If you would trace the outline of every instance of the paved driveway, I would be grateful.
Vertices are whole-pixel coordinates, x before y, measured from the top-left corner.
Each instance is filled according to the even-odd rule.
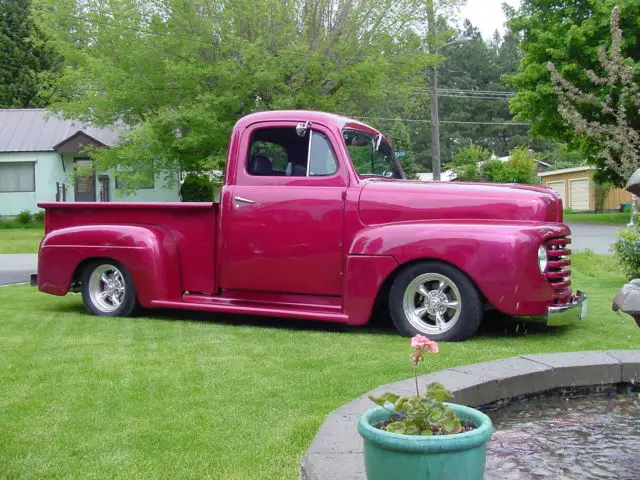
[[[29,282],[30,274],[37,273],[37,254],[5,254],[0,256],[0,286],[15,283]]]
[[[572,232],[571,239],[572,237],[571,249],[575,252],[582,251],[589,249],[598,254],[607,254],[611,255],[610,245],[615,242],[618,232],[628,229],[624,226],[597,225],[573,223],[574,224],[568,224]]]

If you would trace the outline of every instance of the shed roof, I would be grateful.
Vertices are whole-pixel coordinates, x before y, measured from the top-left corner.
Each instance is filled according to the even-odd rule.
[[[100,128],[88,125],[78,121],[57,118],[45,109],[0,109],[0,152],[54,151],[56,146],[80,132],[107,146],[116,146],[120,132],[114,128]]]
[[[595,167],[591,166],[580,166],[578,167],[574,167],[547,171],[538,173],[538,177],[544,177],[549,176],[560,175],[568,173],[584,171],[595,170]]]

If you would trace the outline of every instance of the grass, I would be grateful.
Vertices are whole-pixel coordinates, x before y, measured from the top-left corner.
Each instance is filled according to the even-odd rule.
[[[361,329],[259,318],[215,317],[187,312],[153,312],[153,316],[130,318],[98,318],[85,313],[79,296],[54,297],[38,293],[28,286],[0,287],[0,349],[4,363],[0,375],[0,477],[28,479],[53,478],[77,479],[92,478],[269,479],[297,480],[300,459],[327,413],[379,385],[411,377],[407,339],[388,329]],[[474,339],[461,343],[440,344],[441,353],[427,358],[428,371],[526,353],[637,348],[640,333],[631,318],[610,312],[611,299],[625,280],[610,257],[576,253],[574,257],[574,286],[590,293],[589,317],[575,326],[561,329],[521,329],[509,324],[484,328]]]
[[[629,223],[631,216],[631,212],[619,212],[615,213],[564,213],[564,223],[581,223],[600,224],[624,226]]]
[[[29,228],[0,228],[0,254],[25,253],[37,253],[39,244],[44,234],[44,230],[41,224],[40,226]]]

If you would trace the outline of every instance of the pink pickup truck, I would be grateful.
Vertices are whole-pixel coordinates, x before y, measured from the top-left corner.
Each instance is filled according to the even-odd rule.
[[[510,316],[524,317],[557,325],[573,322],[586,315],[586,293],[571,290],[569,228],[564,224],[561,200],[549,189],[534,186],[407,181],[390,143],[379,131],[358,121],[327,113],[304,111],[276,111],[251,114],[239,120],[232,131],[219,203],[43,203],[46,233],[39,250],[38,273],[31,278],[38,290],[55,296],[80,291],[87,311],[100,316],[129,316],[139,307],[178,309],[274,316],[362,325],[367,323],[375,310],[389,314],[400,335],[422,334],[439,341],[461,341],[474,335],[487,310],[494,309]]]

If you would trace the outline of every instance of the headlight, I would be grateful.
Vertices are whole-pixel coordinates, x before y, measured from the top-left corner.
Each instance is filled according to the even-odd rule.
[[[542,273],[544,273],[547,267],[548,260],[546,247],[543,245],[541,245],[538,250],[538,265],[541,272]]]

